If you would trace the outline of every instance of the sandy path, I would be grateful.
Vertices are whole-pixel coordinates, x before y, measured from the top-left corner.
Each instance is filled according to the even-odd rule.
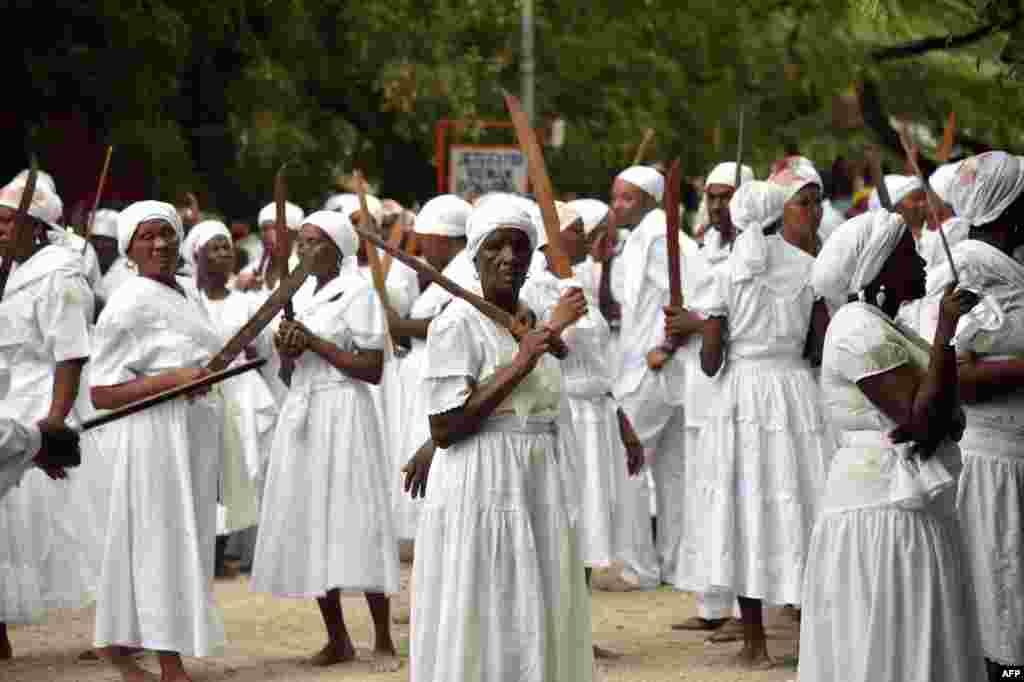
[[[769,613],[769,650],[786,662],[782,667],[767,671],[747,671],[731,665],[728,658],[740,649],[738,644],[705,645],[702,634],[671,632],[669,625],[694,614],[693,598],[664,589],[658,591],[623,593],[594,591],[593,622],[595,642],[624,655],[621,659],[602,666],[594,682],[785,682],[795,679],[796,628],[777,613]],[[286,680],[298,682],[371,679],[385,682],[409,679],[407,664],[397,673],[373,673],[368,658],[372,630],[364,599],[357,595],[342,599],[347,623],[363,660],[326,669],[315,669],[303,664],[302,659],[322,647],[323,633],[316,605],[311,601],[279,600],[251,593],[245,578],[217,582],[216,593],[226,624],[229,643],[223,657],[185,660],[196,682]],[[5,682],[97,682],[119,678],[104,664],[78,662],[75,656],[90,645],[93,610],[54,612],[42,625],[11,628],[16,657],[13,661],[0,661],[0,678]],[[393,634],[401,655],[408,656],[408,625],[395,625]],[[154,657],[141,658],[142,666],[157,672],[158,667]],[[408,566],[403,566],[403,578],[408,577]],[[407,603],[407,591],[398,600]]]

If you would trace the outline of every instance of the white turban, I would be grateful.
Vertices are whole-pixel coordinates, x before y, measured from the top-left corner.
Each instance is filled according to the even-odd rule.
[[[91,235],[117,239],[117,224],[119,212],[109,209],[100,209],[94,214]]]
[[[816,185],[823,190],[823,183],[819,174],[811,161],[804,156],[789,156],[776,165],[776,169],[767,180],[787,190],[786,202],[792,199],[801,189],[810,184]]]
[[[718,164],[708,176],[705,182],[705,189],[711,184],[726,185],[735,188],[736,162],[724,162]],[[743,165],[741,172],[741,185],[755,180],[755,176],[753,171],[748,165]]]
[[[58,194],[53,176],[42,170],[37,170],[37,187],[43,186],[50,192],[56,195]],[[15,176],[11,181],[27,181],[30,170],[25,168]]]
[[[742,281],[764,272],[767,268],[768,250],[764,230],[781,219],[788,194],[787,190],[773,183],[753,180],[742,184],[734,193],[728,205],[733,222],[740,234],[735,243],[733,251],[733,281]]]
[[[198,253],[209,241],[218,236],[226,237],[233,245],[231,234],[226,225],[218,220],[206,220],[197,224],[191,229],[180,247],[180,254],[185,261],[194,267],[198,264]]]
[[[953,185],[961,162],[944,164],[940,166],[933,172],[929,178],[929,183],[936,194],[944,203],[951,205],[952,201],[951,194]]]
[[[879,210],[862,214],[840,225],[824,244],[814,263],[812,274],[812,286],[816,294],[832,301],[846,302],[849,294],[860,292],[878,276],[885,263],[897,247],[907,228],[900,214]]]
[[[470,261],[474,261],[482,244],[490,234],[500,228],[511,228],[520,230],[528,236],[532,250],[536,249],[538,241],[537,227],[525,200],[510,195],[501,198],[495,197],[474,210],[467,224],[467,239],[466,255]]]
[[[584,233],[588,235],[593,232],[609,213],[609,206],[605,203],[596,199],[580,199],[569,202],[567,203],[579,215],[583,222]]]
[[[332,240],[339,250],[343,259],[355,255],[359,244],[358,237],[351,221],[346,213],[327,210],[317,211],[306,217],[305,222],[318,227]]]
[[[559,223],[559,230],[562,231],[567,229],[573,225],[577,220],[582,220],[580,216],[567,202],[556,201],[555,206]],[[534,219],[538,235],[536,248],[540,248],[547,245],[548,241],[542,215],[540,211],[539,205],[533,204],[536,208],[535,211],[531,211],[531,215]]]
[[[466,236],[466,226],[468,218],[473,209],[469,203],[454,195],[446,194],[432,198],[424,205],[415,219],[414,230],[417,234],[434,235],[457,238]]]
[[[341,212],[351,219],[353,214],[360,210],[360,203],[357,195],[350,193],[334,195],[328,199],[324,206],[324,210]],[[381,224],[384,216],[384,212],[383,207],[379,199],[372,195],[366,195],[367,206],[373,220],[379,225]]]
[[[155,220],[160,220],[166,222],[174,229],[179,241],[183,239],[184,233],[181,219],[175,207],[165,202],[147,200],[131,204],[118,215],[118,247],[121,254],[126,256],[132,239],[140,223]]]
[[[894,208],[905,198],[914,191],[925,189],[919,178],[915,176],[899,175],[886,175],[884,181],[891,201]],[[877,188],[873,188],[869,200],[869,211],[878,210],[882,208]]]
[[[28,215],[56,228],[63,211],[63,205],[59,197],[47,188],[46,183],[42,183],[37,180],[31,203],[28,209]],[[0,190],[0,205],[17,211],[26,187],[26,181],[17,179],[11,182]]]
[[[973,226],[985,225],[997,219],[1024,191],[1024,158],[999,151],[993,151],[974,156],[961,163],[951,193],[952,203],[955,213]]]
[[[632,166],[619,173],[617,178],[636,186],[655,199],[655,201],[661,203],[664,192],[665,180],[662,174],[655,169],[647,166]]]
[[[285,202],[285,218],[286,226],[292,230],[299,230],[304,221],[304,211],[298,206],[289,202]],[[263,208],[259,213],[257,223],[261,225],[268,222],[276,222],[276,203],[270,203]]]

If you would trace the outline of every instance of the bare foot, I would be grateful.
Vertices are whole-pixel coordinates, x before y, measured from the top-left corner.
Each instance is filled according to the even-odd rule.
[[[597,645],[593,645],[593,656],[595,659],[606,660],[613,660],[621,658],[622,655],[616,652],[600,647]]]
[[[309,659],[309,663],[314,666],[323,667],[351,661],[355,659],[356,654],[351,642],[344,644],[335,644],[329,641],[322,650]]]
[[[160,682],[193,682],[192,678],[183,670],[179,672],[171,673],[165,673],[159,678]]]
[[[752,670],[761,670],[773,668],[777,666],[779,662],[768,655],[765,642],[757,643],[745,643],[743,649],[733,658],[733,662],[740,667],[746,668]]]
[[[395,608],[393,610],[391,619],[393,624],[402,625],[406,625],[410,623],[410,605],[406,603],[394,604]]]
[[[694,616],[681,623],[673,624],[670,629],[677,630],[693,630],[702,631],[715,630],[724,625],[728,618],[712,619],[706,619],[698,616]]]
[[[708,643],[721,643],[741,640],[743,636],[743,625],[741,620],[730,618],[710,636],[704,640]]]
[[[134,661],[119,657],[112,662],[120,674],[123,682],[156,682],[162,679],[158,676],[138,666]]]
[[[13,658],[13,649],[7,633],[7,629],[6,624],[0,624],[0,660],[8,660]]]
[[[372,673],[391,673],[396,672],[402,668],[402,661],[397,655],[374,651],[369,661]]]

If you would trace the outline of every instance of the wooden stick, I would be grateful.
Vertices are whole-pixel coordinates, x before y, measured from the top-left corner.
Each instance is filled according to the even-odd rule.
[[[742,181],[742,160],[744,144],[744,132],[745,110],[741,102],[739,106],[738,131],[737,156],[734,180],[734,187],[738,190]]]
[[[648,147],[653,139],[655,132],[654,128],[647,128],[644,132],[643,137],[635,155],[632,166],[640,165],[645,159]]]
[[[956,125],[956,116],[955,111],[951,111],[948,116],[944,130],[942,143],[936,153],[936,158],[940,163],[947,163],[951,155],[955,141]]]
[[[878,193],[881,206],[887,211],[893,211],[893,207],[885,181],[881,166],[880,153],[876,148],[870,155],[869,160],[873,175],[875,178],[876,189]]]
[[[680,215],[679,201],[680,195],[680,160],[678,157],[672,164],[667,178],[665,196],[666,228],[670,306],[680,308],[683,304],[683,297],[681,285],[681,263],[679,237]]]
[[[275,176],[274,187],[275,219],[275,230],[277,237],[275,249],[280,273],[279,276],[282,280],[288,276],[288,261],[290,257],[288,246],[288,231],[286,211],[287,207],[287,190],[284,173],[287,162],[281,165]],[[294,320],[294,308],[290,299],[284,304],[284,319],[289,320]]]
[[[125,405],[110,412],[85,421],[75,430],[82,432],[96,428],[190,393],[198,389],[213,385],[240,374],[259,368],[268,361],[264,358],[258,358],[232,368],[216,372],[196,380]]]
[[[85,231],[85,236],[88,240],[92,233],[95,217],[105,186],[111,158],[113,150],[113,145],[109,145],[107,151],[100,175],[96,193]]]
[[[561,228],[554,202],[553,191],[539,144],[518,99],[505,91],[504,97],[513,122],[520,147],[527,159],[530,179],[542,215],[547,242],[548,260],[552,272],[559,279],[567,279],[572,277],[572,267],[561,242]]]

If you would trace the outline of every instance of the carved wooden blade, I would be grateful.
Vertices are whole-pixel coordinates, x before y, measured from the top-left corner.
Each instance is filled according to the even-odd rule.
[[[681,283],[680,247],[679,240],[680,214],[679,200],[680,196],[680,161],[677,157],[671,165],[667,179],[665,197],[667,252],[668,260],[668,271],[670,295],[670,304],[674,307],[681,306],[683,302]]]
[[[505,92],[504,97],[514,125],[520,148],[528,160],[529,177],[542,215],[547,242],[548,261],[555,276],[560,279],[572,278],[572,268],[561,242],[560,224],[554,202],[553,191],[539,144],[519,101],[515,96]]]

